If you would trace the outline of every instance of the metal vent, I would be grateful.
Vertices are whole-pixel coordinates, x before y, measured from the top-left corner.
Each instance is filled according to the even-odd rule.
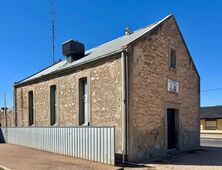
[[[171,49],[170,52],[170,67],[174,68],[175,70],[176,66],[176,51],[173,49]]]
[[[133,32],[131,28],[127,27],[126,29],[125,27],[125,35],[131,35]]]

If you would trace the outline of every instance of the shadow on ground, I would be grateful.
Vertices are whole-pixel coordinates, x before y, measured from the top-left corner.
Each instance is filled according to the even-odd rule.
[[[125,164],[123,165],[119,163],[117,163],[117,166],[120,168],[117,170],[132,169],[140,169],[155,170],[160,165],[175,165],[173,166],[180,165],[184,166],[189,165],[192,169],[192,166],[202,166],[209,167],[213,166],[215,167],[219,166],[222,167],[222,147],[215,147],[203,146],[205,147],[201,147],[201,149],[180,153],[163,158],[159,159],[159,160],[138,165]]]
[[[184,165],[203,166],[222,166],[222,147],[201,147],[201,149],[192,151],[189,151],[172,156],[167,157],[154,162],[151,163],[153,164],[160,164],[179,165]]]
[[[143,164],[133,164],[125,163],[124,165],[121,163],[116,163],[115,167],[116,166],[120,168],[116,169],[119,170],[132,169],[130,168],[134,169],[138,169],[151,170],[155,170],[155,168],[151,166]]]
[[[3,143],[5,143],[5,141],[3,133],[1,127],[0,130],[0,144]]]

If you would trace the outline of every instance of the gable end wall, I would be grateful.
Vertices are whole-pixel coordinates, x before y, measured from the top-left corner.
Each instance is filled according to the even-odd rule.
[[[199,85],[199,76],[192,61],[176,24],[174,17],[170,17],[157,29],[150,34],[139,39],[136,43],[132,44],[131,49],[129,52],[129,64],[129,91],[131,92],[129,98],[129,119],[128,152],[128,157],[130,161],[140,161],[149,160],[163,155],[167,153],[167,131],[166,116],[167,108],[174,108],[179,110],[179,139],[178,146],[179,150],[187,150],[197,148],[199,147],[199,108],[200,104]],[[169,50],[172,46],[175,49],[177,54],[177,68],[174,70],[169,68]],[[178,94],[167,91],[167,82],[168,78],[179,82],[179,92]]]

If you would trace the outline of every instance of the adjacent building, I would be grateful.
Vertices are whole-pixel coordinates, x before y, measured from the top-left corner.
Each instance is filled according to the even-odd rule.
[[[166,154],[170,151],[175,150],[181,151],[199,148],[200,144],[200,123],[199,119],[200,93],[200,78],[192,58],[186,45],[174,16],[170,15],[162,20],[141,29],[134,31],[128,28],[125,31],[125,35],[87,51],[85,51],[84,44],[77,41],[68,41],[63,44],[63,53],[66,57],[65,60],[52,65],[14,84],[15,124],[17,127],[24,126],[104,126],[108,125],[115,126],[115,150],[116,154],[124,154],[128,160],[137,162],[146,161]]]
[[[222,133],[222,106],[210,106],[206,107],[201,107],[200,116],[200,124],[201,132],[204,133]]]
[[[9,127],[15,126],[14,125],[14,119],[13,112],[13,108],[8,108],[10,109],[7,109],[6,115],[5,113],[2,109],[0,112],[0,125],[3,127],[7,126],[6,125]],[[7,124],[6,123],[7,120]]]

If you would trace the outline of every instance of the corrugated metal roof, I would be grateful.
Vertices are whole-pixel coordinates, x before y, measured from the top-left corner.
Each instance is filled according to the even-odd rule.
[[[201,107],[200,112],[200,118],[205,119],[218,118],[222,118],[222,106],[211,106],[207,107]]]
[[[140,29],[136,31],[129,35],[125,35],[113,40],[101,45],[86,51],[86,56],[82,58],[71,63],[67,63],[66,60],[64,60],[49,67],[31,76],[16,83],[14,84],[16,85],[20,84],[39,78],[43,76],[70,68],[71,68],[90,62],[101,58],[109,56],[116,53],[120,52],[124,46],[126,46],[142,36],[147,33],[171,16],[171,14],[163,19],[157,22],[146,27]]]

